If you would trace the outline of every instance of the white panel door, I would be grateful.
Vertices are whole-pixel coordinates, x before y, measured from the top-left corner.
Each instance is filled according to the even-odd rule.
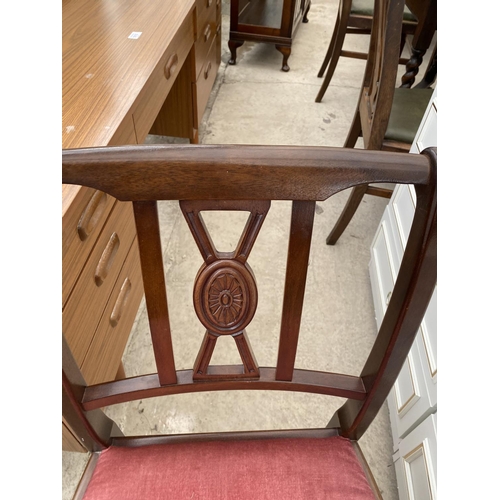
[[[437,417],[434,413],[428,417],[400,443],[399,450],[395,456],[395,467],[399,491],[400,500],[435,500],[437,495]]]

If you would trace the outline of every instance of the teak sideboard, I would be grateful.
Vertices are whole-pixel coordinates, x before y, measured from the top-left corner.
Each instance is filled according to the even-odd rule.
[[[187,138],[193,143],[198,143],[198,129],[216,77],[221,58],[221,0],[123,0],[119,2],[103,0],[62,0],[62,149],[143,143],[149,133]],[[107,381],[124,376],[121,359],[143,295],[132,207],[98,191],[80,187],[64,185],[62,191],[62,318],[63,332],[88,384]],[[63,421],[63,450],[85,451],[67,424]]]

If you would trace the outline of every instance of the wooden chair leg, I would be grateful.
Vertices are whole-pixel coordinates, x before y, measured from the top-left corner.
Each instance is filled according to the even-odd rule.
[[[334,245],[342,234],[354,215],[362,199],[368,188],[368,185],[364,185],[360,186],[357,186],[352,189],[350,196],[343,210],[343,211],[334,227],[326,239],[326,245]]]
[[[338,19],[336,25],[332,39],[333,44],[331,56],[327,71],[321,87],[314,102],[320,103],[329,85],[339,60],[345,38],[348,20],[348,16],[344,17],[346,18]]]
[[[412,47],[410,59],[406,65],[406,73],[402,76],[400,88],[411,88],[415,80],[416,75],[418,74],[421,63],[426,50],[422,50],[416,49]]]
[[[351,126],[347,136],[343,147],[348,148],[354,148],[358,139],[361,135],[362,128],[361,127],[361,121],[359,111],[359,104],[358,102],[355,115],[351,124]]]
[[[328,66],[332,56],[334,46],[335,46],[336,33],[337,33],[339,21],[339,17],[337,17],[335,25],[330,42],[321,67],[319,71],[317,77],[322,78],[326,69]]]
[[[429,88],[435,82],[437,75],[437,45],[434,50],[423,78],[419,84],[413,88]]]

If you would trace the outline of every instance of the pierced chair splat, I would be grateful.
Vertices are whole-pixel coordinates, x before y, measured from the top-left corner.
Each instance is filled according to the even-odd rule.
[[[254,201],[250,202],[240,201],[227,202],[211,201],[198,202],[192,201],[181,201],[180,206],[204,260],[196,278],[194,289],[194,303],[196,313],[200,321],[207,329],[203,343],[195,363],[193,379],[200,380],[231,378],[259,378],[260,373],[246,333],[245,328],[253,318],[257,305],[257,288],[252,270],[247,260],[270,207],[270,201]],[[206,210],[233,210],[250,212],[245,228],[235,251],[230,253],[220,253],[215,247],[200,212]],[[230,335],[234,338],[243,363],[242,368],[237,373],[217,372],[217,368],[210,367],[209,363],[219,336]]]

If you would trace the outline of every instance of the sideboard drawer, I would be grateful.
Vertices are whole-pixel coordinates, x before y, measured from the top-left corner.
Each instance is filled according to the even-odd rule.
[[[62,305],[64,306],[92,249],[109,214],[116,200],[109,195],[93,189],[82,187],[64,215],[62,221]]]
[[[78,365],[82,365],[101,317],[135,236],[135,227],[131,203],[123,203],[117,201],[83,270],[62,313],[63,332],[72,351]]]
[[[216,16],[215,1],[214,1],[212,14],[205,22],[200,32],[195,45],[196,63],[196,78],[199,78],[213,42],[217,35],[217,29],[218,25]]]
[[[186,17],[186,18],[169,45],[165,51],[161,59],[134,104],[132,112],[137,139],[138,144],[143,143],[153,124],[188,55],[191,48],[194,42],[194,24],[192,15]]]
[[[196,37],[198,38],[203,35],[204,28],[209,20],[211,19],[215,20],[215,13],[218,5],[220,5],[220,0],[196,0]]]
[[[207,58],[202,68],[195,85],[195,90],[193,93],[196,97],[194,115],[196,120],[195,127],[198,128],[202,120],[205,109],[214,83],[216,78],[219,65],[217,61],[217,45],[220,45],[220,31],[213,41]]]
[[[62,420],[62,449],[66,451],[77,452],[81,453],[85,453],[88,451],[83,446],[78,438],[71,429],[63,417]]]
[[[142,277],[137,240],[135,238],[109,299],[81,369],[87,383],[92,384],[114,380],[136,316],[137,311],[143,295]]]

